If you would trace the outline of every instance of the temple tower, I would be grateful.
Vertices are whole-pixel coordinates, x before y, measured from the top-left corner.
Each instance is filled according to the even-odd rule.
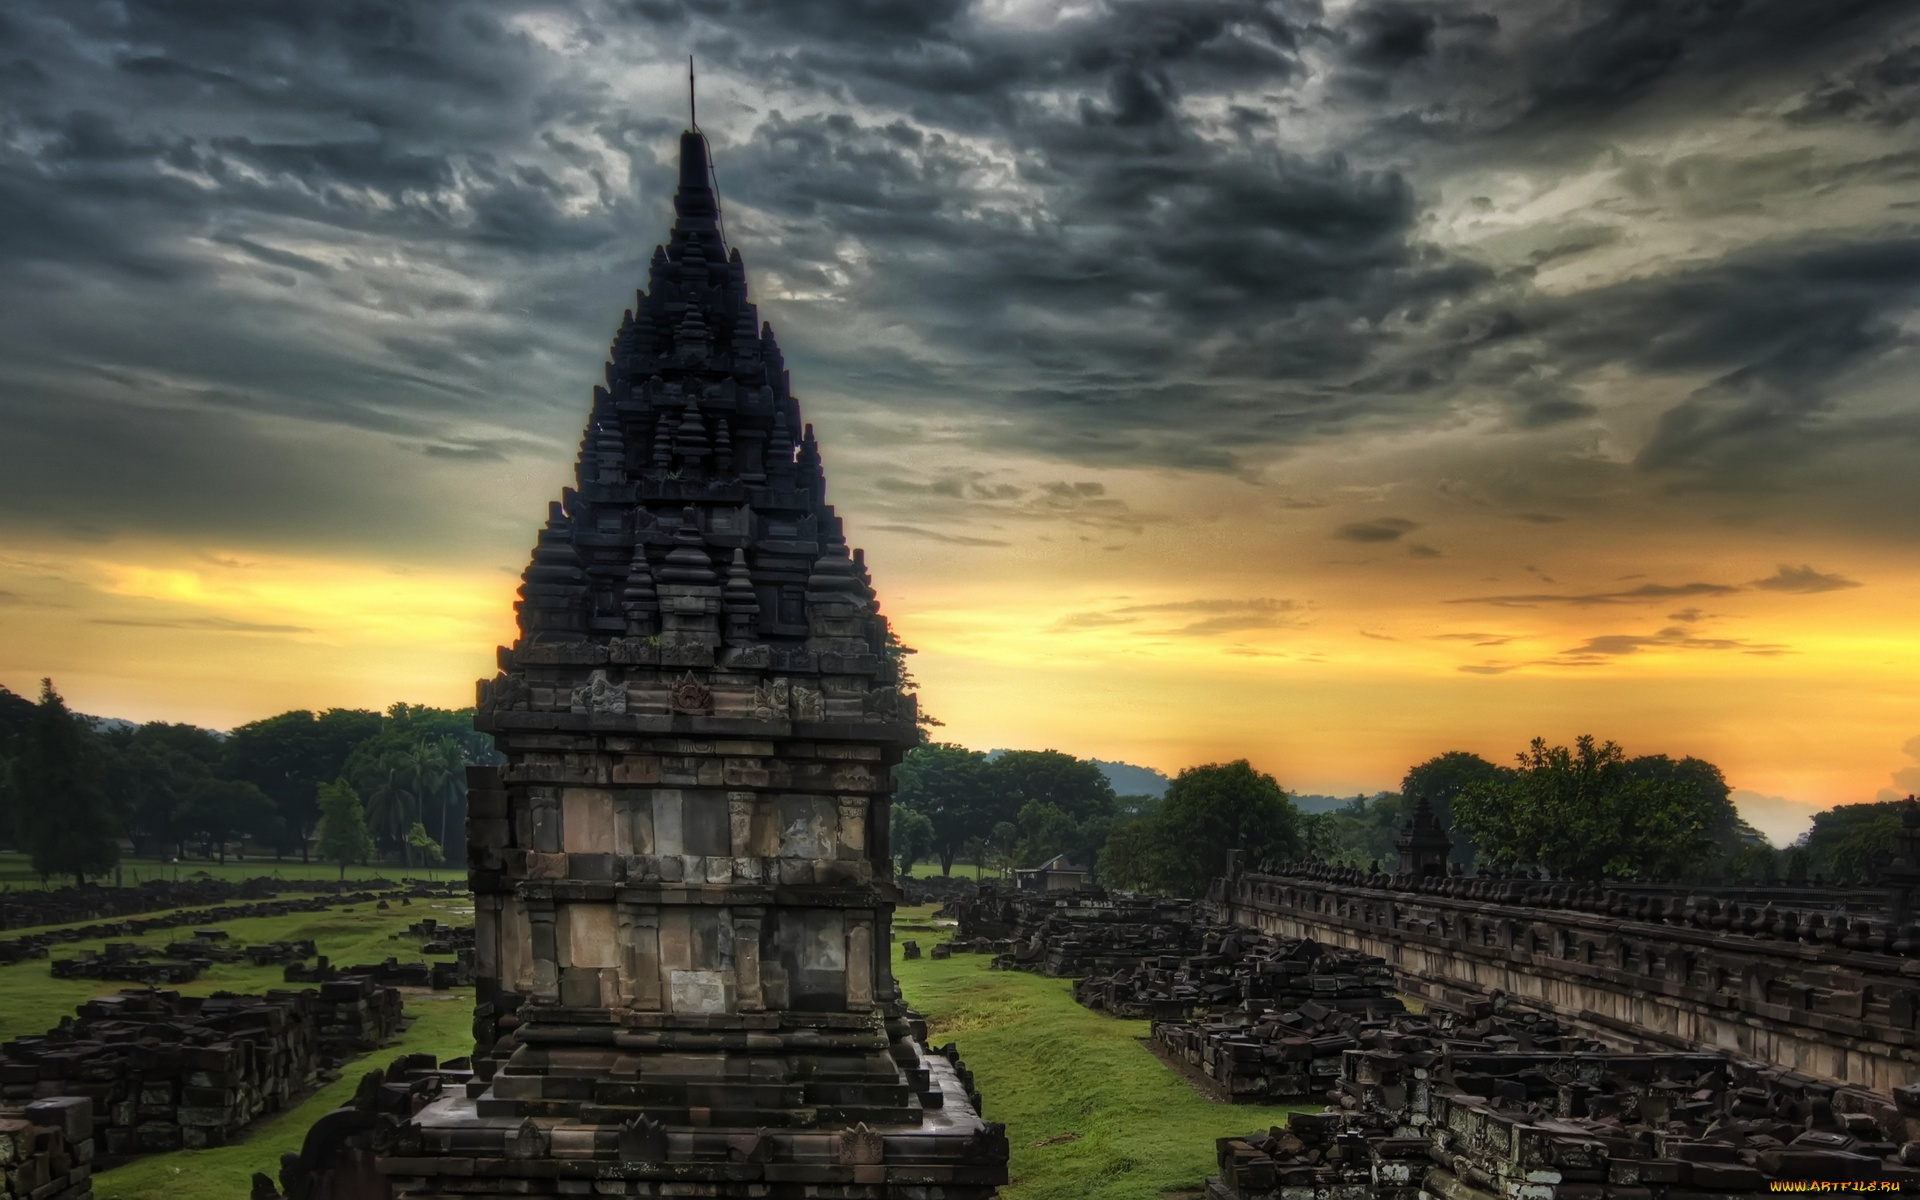
[[[1422,796],[1417,802],[1411,819],[1405,823],[1394,844],[1398,857],[1397,874],[1415,878],[1446,874],[1448,858],[1451,852],[1451,837],[1439,821],[1426,798]]]
[[[506,765],[470,773],[470,869],[477,928],[476,1080],[424,1109],[385,1146],[379,1166],[401,1196],[693,1195],[723,1197],[988,1197],[1005,1178],[1006,1138],[979,1116],[964,1068],[924,1047],[890,973],[889,769],[918,738],[914,698],[899,688],[896,644],[826,494],[819,449],[793,395],[774,335],[749,300],[742,257],[722,244],[703,137],[683,133],[675,225],[617,334],[585,426],[574,484],[551,506],[520,587],[518,641],[499,652],[499,675],[479,685],[477,728],[493,736]]]

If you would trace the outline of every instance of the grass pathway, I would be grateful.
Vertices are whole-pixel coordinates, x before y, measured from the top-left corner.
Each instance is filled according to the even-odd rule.
[[[1023,973],[989,971],[989,957],[963,953],[945,961],[900,959],[896,942],[894,968],[910,1005],[927,1017],[931,1043],[957,1042],[964,1062],[973,1070],[987,1118],[1006,1123],[1012,1154],[1006,1200],[1160,1200],[1169,1195],[1197,1195],[1214,1169],[1214,1139],[1280,1123],[1287,1108],[1213,1105],[1156,1060],[1138,1040],[1148,1035],[1148,1021],[1112,1019],[1074,1004],[1068,981]],[[932,945],[931,908],[902,908],[897,923],[898,938]]]

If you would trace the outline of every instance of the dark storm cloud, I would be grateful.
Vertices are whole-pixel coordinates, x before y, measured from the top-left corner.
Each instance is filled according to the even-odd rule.
[[[1361,543],[1380,543],[1396,541],[1405,534],[1418,526],[1417,522],[1400,518],[1383,518],[1374,520],[1345,524],[1335,530],[1333,536],[1339,539]]]
[[[249,622],[230,619],[209,617],[140,619],[128,618],[89,618],[87,623],[96,625],[226,633],[272,634],[298,634],[315,632],[309,628],[291,625]]]
[[[1807,463],[1920,438],[1912,409],[1856,410],[1843,386],[1900,352],[1920,270],[1920,244],[1892,220],[1850,235],[1784,236],[1570,291],[1536,289],[1535,273],[1615,245],[1618,229],[1572,217],[1511,270],[1440,246],[1428,220],[1442,184],[1426,152],[1525,171],[1587,151],[1622,113],[1655,113],[1668,83],[1804,76],[1780,128],[1907,121],[1920,74],[1892,3],[1740,0],[1365,3],[1331,16],[1311,0],[1130,0],[1024,26],[958,0],[561,0],[503,4],[386,0],[263,5],[236,0],[22,0],[0,18],[0,335],[0,521],[434,546],[471,517],[396,470],[369,487],[342,485],[372,455],[479,473],[550,458],[558,482],[606,339],[663,230],[677,107],[642,113],[625,67],[673,76],[686,49],[701,56],[730,227],[806,392],[853,398],[887,417],[951,419],[967,450],[1182,471],[1242,472],[1252,456],[1441,419],[1462,394],[1499,396],[1516,431],[1566,436],[1608,417],[1582,385],[1607,372],[1700,378],[1632,450],[1638,471],[1661,484],[1760,487]],[[881,474],[868,488],[894,531],[974,545],[1002,539],[938,526],[1046,521],[1133,533],[1157,519],[1061,467],[1052,483]],[[1920,159],[1889,152],[1834,165],[1785,152],[1728,165],[1710,156],[1636,181],[1646,199],[1687,211],[1920,178]],[[1394,542],[1414,526],[1383,519],[1340,526],[1344,540]],[[1601,603],[1577,598],[1494,597],[1476,602]],[[1834,66],[1849,37],[1874,48]]]
[[[1837,574],[1819,572],[1809,565],[1795,567],[1782,563],[1774,575],[1754,582],[1752,586],[1766,590],[1803,594],[1819,593],[1861,587],[1860,583]]]
[[[979,522],[999,529],[1009,523],[1056,523],[1064,526],[1135,532],[1166,518],[1138,511],[1113,495],[1100,482],[1055,480],[1028,486],[996,481],[984,471],[951,471],[920,480],[889,473],[873,477],[864,508],[884,515],[912,518],[903,524],[875,526],[903,531],[924,529],[918,522]],[[1006,545],[997,539],[960,538],[957,544]]]
[[[1161,622],[1150,632],[1162,636],[1212,637],[1220,634],[1273,628],[1295,623],[1302,606],[1296,601],[1273,598],[1228,599],[1209,598],[1192,600],[1118,606],[1107,610],[1073,613],[1060,618],[1050,629],[1056,633],[1152,622],[1159,618],[1190,615],[1200,617],[1183,625],[1167,627]]]
[[[1544,374],[1565,383],[1626,365],[1643,374],[1706,379],[1662,414],[1633,460],[1640,471],[1717,487],[1756,489],[1774,486],[1782,472],[1869,443],[1920,442],[1920,412],[1852,411],[1843,403],[1846,383],[1913,342],[1902,323],[1920,296],[1920,240],[1895,234],[1849,245],[1769,244],[1733,251],[1716,261],[1559,296],[1508,297],[1492,315],[1462,313],[1449,322],[1453,335],[1417,351],[1423,379],[1446,387],[1479,386],[1514,395]],[[1508,334],[1496,344],[1469,332],[1489,322],[1503,324]],[[1593,406],[1569,402],[1561,415],[1569,421],[1593,414]],[[1534,408],[1522,411],[1516,424],[1535,425]]]
[[[1680,627],[1668,627],[1650,635],[1604,635],[1591,638],[1551,660],[1554,665],[1588,665],[1604,659],[1636,654],[1649,649],[1723,651],[1737,651],[1745,654],[1771,656],[1788,652],[1789,648],[1783,645],[1753,642],[1745,639],[1704,637],[1695,635]]]
[[[1828,4],[1789,0],[1591,0],[1578,3],[1410,3],[1388,0],[1361,5],[1330,33],[1341,47],[1343,93],[1375,99],[1383,106],[1383,127],[1397,134],[1454,139],[1469,135],[1543,133],[1549,125],[1564,132],[1633,104],[1675,78],[1734,80],[1760,71],[1781,70],[1881,21],[1898,20],[1900,0],[1837,0]]]
[[[1090,463],[1146,462],[1200,469],[1232,467],[1236,444],[1290,441],[1343,426],[1369,405],[1325,390],[1318,381],[1365,363],[1373,337],[1358,326],[1384,319],[1412,296],[1458,293],[1478,272],[1419,253],[1409,242],[1415,212],[1411,190],[1395,175],[1357,171],[1337,159],[1309,159],[1272,147],[1246,153],[1216,148],[1170,118],[1148,131],[1129,131],[1102,109],[1023,128],[1045,157],[1014,175],[970,142],[901,125],[866,125],[844,115],[791,119],[772,113],[729,159],[736,196],[790,220],[858,238],[866,255],[853,290],[978,375],[1004,377],[1005,441]],[[789,238],[774,269],[796,290],[824,289],[843,265],[839,241],[822,236],[813,245]],[[943,390],[963,383],[940,362],[923,368]],[[991,390],[969,399],[994,404]]]
[[[1701,582],[1677,585],[1647,584],[1630,590],[1576,594],[1540,593],[1480,596],[1449,600],[1448,604],[1482,604],[1499,607],[1520,608],[1558,605],[1578,607],[1587,607],[1667,600],[1681,597],[1725,595],[1741,591],[1738,586]]]
[[[1886,55],[1857,64],[1850,70],[1825,79],[1808,91],[1789,117],[1808,124],[1845,120],[1859,120],[1887,126],[1902,126],[1920,115],[1920,42],[1899,47]]]
[[[1746,589],[1738,585],[1693,582],[1679,585],[1645,584],[1628,590],[1569,594],[1549,593],[1494,595],[1447,600],[1448,604],[1481,604],[1499,607],[1522,608],[1549,606],[1591,607],[1639,603],[1700,596],[1721,596],[1735,594]],[[1773,575],[1753,582],[1746,586],[1763,590],[1794,594],[1815,594],[1858,587],[1863,585],[1841,575],[1821,572],[1808,565],[1796,567],[1782,563]],[[1688,608],[1670,615],[1671,619],[1686,625],[1697,622],[1706,615],[1699,608]]]
[[[1012,544],[1003,540],[962,535],[902,524],[882,523],[870,527],[876,530],[894,532],[948,544],[979,547],[1004,547]]]

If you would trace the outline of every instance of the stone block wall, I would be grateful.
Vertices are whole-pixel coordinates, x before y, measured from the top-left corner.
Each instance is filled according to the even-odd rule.
[[[1883,1094],[1920,1074],[1920,963],[1877,934],[1866,919],[1820,923],[1820,937],[1786,937],[1783,916],[1745,913],[1700,897],[1673,912],[1648,899],[1617,912],[1603,894],[1584,909],[1577,889],[1563,888],[1557,904],[1551,887],[1515,880],[1427,880],[1320,868],[1285,871],[1242,871],[1216,882],[1213,900],[1221,919],[1278,936],[1313,939],[1386,959],[1405,991],[1455,1005],[1502,994],[1516,997],[1616,1046],[1716,1050]],[[1546,900],[1529,904],[1529,892],[1546,893]],[[1811,923],[1793,923],[1804,935]]]

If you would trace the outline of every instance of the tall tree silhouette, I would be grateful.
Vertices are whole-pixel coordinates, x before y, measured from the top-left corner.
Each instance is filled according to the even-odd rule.
[[[84,884],[86,875],[109,871],[118,861],[117,827],[101,783],[99,757],[86,726],[70,712],[49,679],[43,679],[39,703],[18,747],[8,775],[20,844],[28,850],[34,870],[45,880],[56,875],[74,877],[77,886]]]

